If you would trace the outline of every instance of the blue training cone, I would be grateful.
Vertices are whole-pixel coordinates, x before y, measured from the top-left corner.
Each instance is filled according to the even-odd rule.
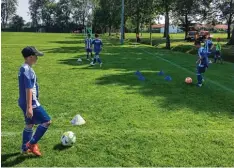
[[[166,76],[165,79],[167,81],[171,81],[173,79],[169,76]]]
[[[164,74],[165,73],[161,70],[158,74],[159,76],[163,76]]]
[[[140,71],[138,70],[134,73],[138,76],[142,75]]]
[[[141,81],[145,81],[145,77],[144,76],[140,76],[137,78]]]

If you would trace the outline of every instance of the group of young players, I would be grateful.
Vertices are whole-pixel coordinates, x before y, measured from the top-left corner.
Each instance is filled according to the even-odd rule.
[[[200,87],[202,86],[205,80],[204,79],[202,75],[206,70],[208,67],[210,62],[209,60],[209,56],[213,54],[214,54],[214,63],[216,63],[218,59],[222,64],[223,60],[221,56],[221,49],[220,38],[217,39],[217,43],[216,45],[215,52],[213,52],[213,48],[214,46],[211,37],[209,36],[205,41],[204,46],[203,48],[200,41],[195,41],[195,45],[197,49],[198,47],[198,57],[199,57],[196,63],[197,63],[197,82],[198,80],[197,86]]]
[[[91,58],[92,62],[89,64],[92,66],[94,66],[96,62],[98,62],[101,68],[102,65],[102,62],[99,55],[102,49],[103,45],[102,41],[103,40],[99,39],[99,35],[97,34],[95,34],[95,38],[94,40],[92,39],[90,34],[88,34],[88,36],[85,40],[85,49],[87,53],[87,60],[89,61]],[[92,58],[93,54],[92,53],[92,48],[94,48],[94,54],[95,52],[94,58]],[[95,47],[92,47],[93,46]]]
[[[35,47],[29,46],[24,48],[21,52],[24,58],[24,64],[20,68],[18,75],[19,87],[19,95],[18,104],[23,112],[25,120],[25,127],[23,131],[22,148],[21,147],[22,153],[28,153],[30,152],[37,156],[42,156],[40,151],[37,143],[42,137],[45,133],[51,123],[51,119],[43,107],[40,105],[38,97],[39,89],[37,81],[37,77],[32,67],[37,62],[38,56],[43,56],[43,53],[38,51]],[[202,75],[206,70],[208,68],[209,62],[208,56],[212,53],[213,43],[210,37],[205,41],[205,45],[203,48],[200,41],[195,41],[195,45],[198,49],[198,54],[199,58],[197,61],[197,79],[198,81],[197,86],[201,87],[204,81]],[[89,34],[85,41],[85,47],[87,54],[87,60],[93,59],[90,65],[94,66],[97,61],[102,67],[102,62],[99,55],[102,49],[103,44],[101,38],[100,40],[98,34],[95,34],[95,39],[93,40],[91,39],[91,35]],[[220,60],[222,63],[221,53],[221,49],[220,40],[219,38],[217,43],[214,61]],[[33,135],[33,129],[34,125],[38,125],[38,127]],[[92,58],[92,48],[94,48],[94,58]]]

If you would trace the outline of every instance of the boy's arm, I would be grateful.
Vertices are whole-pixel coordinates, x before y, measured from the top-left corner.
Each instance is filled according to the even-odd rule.
[[[201,60],[202,58],[200,55],[198,59],[196,62],[197,65]]]
[[[201,52],[199,48],[198,53],[198,61],[197,59],[196,64],[198,64],[202,58],[201,53],[199,52]]]
[[[28,118],[32,118],[33,114],[32,105],[32,93],[33,83],[31,82],[32,78],[32,73],[31,71],[27,69],[26,71],[25,69],[24,76],[25,85],[26,95],[26,103],[27,107],[26,111],[26,115]]]
[[[26,110],[26,115],[28,118],[32,118],[33,114],[32,105],[32,89],[26,88],[26,98],[27,110],[26,108],[27,112]]]

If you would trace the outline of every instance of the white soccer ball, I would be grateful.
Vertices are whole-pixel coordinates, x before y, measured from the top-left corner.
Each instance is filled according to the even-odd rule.
[[[76,142],[76,138],[75,134],[71,131],[67,131],[69,132],[66,132],[62,135],[61,140],[62,145],[65,146],[71,146]]]

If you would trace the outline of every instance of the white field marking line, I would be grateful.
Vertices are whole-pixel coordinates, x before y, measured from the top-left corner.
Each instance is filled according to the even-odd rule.
[[[125,131],[120,130],[115,132],[116,133],[120,132],[125,133],[134,133],[151,134],[164,133],[172,132],[185,134],[190,133],[220,133],[231,134],[231,136],[233,132],[230,128],[230,130],[218,130],[212,129],[204,130],[196,129],[198,130],[188,129],[171,129],[165,128],[167,129],[163,129],[149,130],[145,129],[141,130],[142,129],[124,130]],[[109,134],[109,135],[113,132],[108,132],[105,130],[95,130],[97,131],[89,130],[80,130],[79,132],[82,134],[90,134],[104,135]],[[4,137],[14,136],[18,136],[22,134],[22,132],[1,132],[1,136]],[[63,133],[65,131],[62,129],[57,129],[55,130],[48,130],[47,133],[52,134],[58,133],[59,132]],[[34,131],[35,133],[35,128]]]
[[[168,63],[175,66],[176,67],[185,71],[191,74],[195,74],[195,72],[193,72],[181,66],[180,65],[168,60],[157,55],[153,53],[147,51],[143,49],[140,50],[145,51],[143,52],[147,53],[156,57],[159,59]],[[206,81],[207,81],[221,88],[234,94],[234,90],[231,89],[219,83],[207,78],[206,76]]]
[[[181,66],[180,65],[166,59],[156,55],[156,54],[149,52],[143,49],[140,50],[145,51],[143,52],[147,53],[156,57],[159,59],[161,59],[161,60],[166,62],[170,64],[175,66],[176,67],[185,71],[191,74],[195,74],[195,72],[193,72]],[[220,87],[221,88],[234,94],[234,90],[231,89],[221,84],[219,84],[219,83],[209,79],[206,77],[206,81],[207,81],[215,85]],[[112,46],[114,46],[113,43]]]

